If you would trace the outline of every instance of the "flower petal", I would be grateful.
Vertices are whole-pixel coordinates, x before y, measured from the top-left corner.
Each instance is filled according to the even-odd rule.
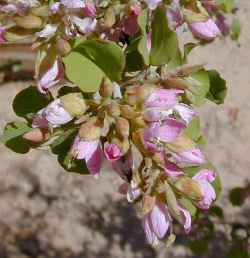
[[[161,239],[165,236],[169,228],[170,224],[169,216],[168,211],[165,205],[159,202],[157,202],[153,209],[150,213],[150,218],[152,226],[152,229],[158,238]]]

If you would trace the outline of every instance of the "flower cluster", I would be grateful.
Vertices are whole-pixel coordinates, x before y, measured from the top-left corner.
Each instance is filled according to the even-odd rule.
[[[8,146],[8,141],[15,141],[20,136],[28,148],[49,148],[58,156],[58,160],[66,170],[83,173],[87,171],[95,177],[99,176],[103,161],[109,162],[115,173],[125,182],[119,187],[119,192],[127,196],[128,201],[134,203],[142,222],[148,243],[154,245],[161,241],[173,239],[174,225],[175,221],[182,225],[186,233],[190,233],[192,219],[197,209],[208,210],[218,194],[219,179],[214,169],[203,153],[204,139],[199,129],[199,115],[195,107],[201,105],[208,99],[218,104],[222,103],[226,92],[225,82],[215,70],[207,70],[201,65],[187,66],[187,55],[196,44],[188,43],[181,50],[178,43],[178,34],[188,31],[198,40],[209,42],[221,34],[228,35],[229,28],[225,22],[223,6],[212,0],[176,0],[112,1],[70,0],[51,1],[39,0],[0,1],[0,43],[14,42],[28,38],[32,38],[32,49],[37,51],[35,74],[38,93],[32,92],[31,97],[37,96],[38,102],[33,111],[22,115],[27,121],[23,124],[7,124],[2,141]],[[28,104],[22,99],[22,106]],[[20,100],[18,96],[15,103]]]

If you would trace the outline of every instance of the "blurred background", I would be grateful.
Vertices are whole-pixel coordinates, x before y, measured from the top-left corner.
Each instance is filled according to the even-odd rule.
[[[33,150],[25,155],[16,155],[0,144],[0,258],[99,258],[103,257],[116,258],[154,258],[158,257],[185,258],[210,258],[214,257],[227,258],[247,258],[250,254],[250,197],[250,158],[250,23],[250,0],[240,0],[238,15],[242,28],[239,44],[229,39],[218,39],[212,44],[195,49],[190,56],[192,63],[208,63],[207,67],[218,69],[223,77],[228,81],[229,92],[224,106],[216,106],[210,103],[200,110],[203,123],[203,129],[208,139],[206,150],[208,155],[220,172],[223,188],[222,194],[217,204],[207,216],[200,216],[197,220],[195,233],[188,236],[178,235],[176,243],[169,248],[159,247],[156,251],[146,244],[141,224],[132,207],[117,191],[119,180],[109,169],[105,168],[100,179],[96,180],[89,176],[83,176],[67,173],[57,164],[56,159],[53,155],[46,152]],[[30,70],[33,66],[33,55],[29,50],[29,45],[8,47],[0,46],[0,126],[2,131],[6,122],[18,120],[11,108],[11,103],[15,95],[22,89],[34,84]],[[23,61],[20,70],[18,59]]]

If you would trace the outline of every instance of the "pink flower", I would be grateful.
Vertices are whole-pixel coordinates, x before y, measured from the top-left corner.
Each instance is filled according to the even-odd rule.
[[[165,171],[166,175],[171,176],[177,177],[185,174],[183,173],[185,172],[181,171],[181,170],[176,164],[166,159],[165,162]]]
[[[73,144],[70,151],[71,155],[75,158],[81,160],[85,160],[86,164],[87,167],[89,171],[93,176],[98,177],[100,173],[101,166],[102,160],[102,152],[99,140],[87,141],[82,141],[79,135],[77,135]]]
[[[216,176],[214,171],[203,169],[192,178],[197,181],[200,185],[202,190],[203,195],[203,199],[202,200],[198,202],[198,206],[202,209],[207,210],[209,209],[212,203],[216,198],[216,194],[214,189],[210,183],[211,183],[215,180]]]
[[[75,25],[80,32],[84,34],[92,32],[95,28],[97,23],[97,20],[90,17],[82,18],[80,18],[76,16],[71,16],[71,20],[74,25],[75,23]]]
[[[143,138],[145,146],[149,151],[160,151],[160,148],[158,148],[157,144],[161,142],[165,143],[169,143],[175,140],[178,135],[182,132],[185,127],[185,124],[174,119],[169,118],[165,120],[161,124],[157,123],[152,123],[149,127],[144,130],[144,134]]]
[[[51,56],[47,56],[43,61],[39,72],[37,85],[40,92],[42,93],[46,93],[47,90],[51,87],[59,83],[62,79],[64,75],[64,70],[63,65],[60,59],[58,58],[53,59],[55,60],[50,60]]]
[[[196,148],[190,150],[178,153],[172,153],[172,155],[176,162],[183,165],[199,165],[204,163],[205,162],[205,158],[203,154],[200,149]]]
[[[62,0],[60,1],[62,5],[63,5],[67,8],[71,9],[84,8],[85,6],[85,2],[82,0]]]
[[[173,108],[173,110],[177,112],[182,119],[187,125],[197,114],[197,112],[191,107],[185,104],[180,103],[180,104],[175,105]]]
[[[116,144],[112,143],[105,143],[104,146],[104,151],[105,157],[106,157],[108,161],[113,162],[119,160],[123,155],[123,154],[120,147]]]
[[[183,104],[175,104],[172,109],[155,107],[153,108],[146,108],[143,113],[143,117],[145,121],[150,122],[152,122],[163,121],[167,119],[176,112],[177,112],[181,119],[187,124],[190,122],[197,113],[195,112],[193,108],[187,105]]]
[[[92,18],[96,16],[96,9],[95,4],[91,2],[87,2],[85,5],[85,7],[83,9],[84,15],[88,17],[92,17]]]
[[[147,242],[152,245],[158,244],[158,240],[164,238],[168,231],[171,225],[172,221],[172,220],[167,209],[166,205],[158,201],[156,201],[156,203],[153,209],[143,217],[143,225],[146,236]]]
[[[62,103],[60,99],[57,99],[52,102],[45,108],[39,111],[35,117],[33,121],[32,125],[35,129],[36,127],[43,128],[47,128],[49,125],[54,128],[58,127],[71,121],[73,118],[64,108]]]
[[[0,44],[6,42],[5,36],[4,36],[6,29],[4,27],[0,26]]]
[[[205,40],[211,40],[215,38],[215,37],[219,35],[220,31],[218,27],[214,21],[211,18],[206,21],[200,22],[194,22],[188,23],[189,28],[195,37]]]
[[[145,107],[147,108],[152,107],[170,108],[172,107],[178,103],[177,96],[183,92],[182,90],[166,89],[157,89],[149,96],[145,103]]]

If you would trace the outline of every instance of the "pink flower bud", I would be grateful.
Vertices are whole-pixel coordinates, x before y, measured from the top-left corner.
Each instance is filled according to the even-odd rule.
[[[205,40],[212,40],[217,36],[219,35],[220,31],[218,27],[214,21],[211,18],[206,21],[200,22],[192,22],[188,23],[189,28],[195,37]]]
[[[119,160],[123,155],[121,148],[116,144],[112,143],[105,143],[104,146],[104,151],[105,157],[106,157],[108,161],[113,162]]]
[[[198,206],[202,209],[206,210],[209,209],[212,203],[216,198],[216,194],[214,189],[210,183],[212,183],[215,179],[216,176],[214,172],[210,170],[204,169],[203,169],[193,177],[193,180],[196,180],[200,185],[202,191],[203,197],[203,199],[202,200],[198,202]]]
[[[4,36],[6,29],[4,27],[0,26],[0,44],[6,42],[5,36]]]
[[[96,16],[96,9],[95,4],[91,2],[87,2],[85,5],[85,7],[83,9],[84,15],[88,17],[92,17],[92,18]]]

